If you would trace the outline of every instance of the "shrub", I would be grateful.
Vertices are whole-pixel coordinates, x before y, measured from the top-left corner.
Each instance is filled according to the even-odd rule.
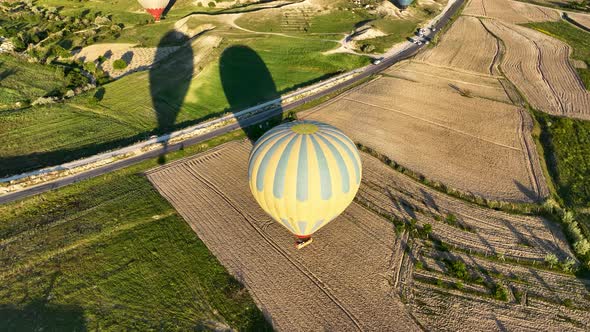
[[[498,300],[504,301],[508,301],[508,291],[504,285],[497,283],[499,284],[495,284],[493,288],[493,297]]]
[[[212,1],[208,3],[208,7],[213,8],[217,7],[216,6],[216,3]]]
[[[127,63],[123,60],[122,59],[118,59],[113,62],[113,68],[117,70],[121,70],[126,68],[127,67]]]
[[[559,261],[556,255],[552,253],[550,253],[545,256],[545,262],[552,268],[559,263]]]

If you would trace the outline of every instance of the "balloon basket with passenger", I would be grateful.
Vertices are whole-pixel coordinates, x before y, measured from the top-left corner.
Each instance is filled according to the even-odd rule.
[[[301,249],[305,247],[313,242],[313,238],[310,236],[297,236],[295,243],[295,248],[297,249]]]

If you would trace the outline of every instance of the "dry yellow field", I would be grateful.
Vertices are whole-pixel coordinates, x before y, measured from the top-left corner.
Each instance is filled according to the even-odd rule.
[[[448,31],[443,36],[438,44],[433,48],[429,48],[417,56],[416,59],[433,64],[492,75],[497,74],[497,61],[500,50],[500,45],[497,39],[488,32],[478,18],[466,16],[461,16],[456,20]]]
[[[544,178],[540,171],[535,147],[530,137],[532,122],[527,113],[512,105],[473,96],[464,96],[454,88],[425,84],[421,81],[414,81],[386,76],[341,96],[332,102],[303,113],[301,117],[327,122],[341,129],[355,141],[379,151],[404,166],[429,178],[446,184],[453,188],[491,199],[526,202],[539,201],[548,194]],[[490,85],[498,88],[498,80]],[[396,74],[396,68],[387,73]]]
[[[550,21],[557,21],[561,18],[559,12],[553,9],[536,6],[516,1],[508,0],[471,0],[463,12],[464,15],[480,16],[502,20],[506,22],[515,23],[539,22]]]
[[[521,262],[540,260],[546,252],[555,252],[560,258],[572,256],[564,236],[559,228],[541,218],[514,215],[482,208],[442,194],[399,173],[367,154],[361,153],[364,173],[358,199],[339,217],[316,234],[314,243],[302,250],[296,250],[289,232],[268,218],[250,195],[247,179],[247,160],[252,145],[247,140],[225,144],[213,150],[151,170],[146,175],[162,195],[167,198],[224,266],[246,286],[260,308],[278,331],[336,330],[341,331],[384,330],[480,330],[480,326],[493,329],[493,314],[498,314],[499,321],[511,329],[522,327],[544,330],[577,330],[578,326],[570,321],[588,323],[587,311],[568,308],[550,301],[570,299],[576,308],[585,307],[588,293],[583,282],[573,277],[517,264],[497,263],[453,250],[442,254],[475,266],[512,278],[514,286],[526,291],[525,306],[513,300],[502,302],[487,298],[489,291],[478,285],[464,285],[468,293],[440,288],[423,281],[430,278],[453,281],[440,263],[440,252],[433,252],[421,239],[411,238],[406,230],[397,236],[392,223],[363,207],[368,200],[371,210],[403,220],[417,219],[419,227],[427,221],[433,225],[432,236],[466,252],[486,251],[490,254],[504,253],[506,258],[519,258]],[[459,222],[470,227],[470,232],[450,225],[433,216],[455,213]],[[533,324],[525,325],[525,317],[537,318]],[[424,265],[422,269],[413,269],[417,259]],[[475,315],[479,315],[482,326],[476,325]]]
[[[452,246],[490,256],[502,254],[506,257],[532,262],[541,262],[548,253],[553,253],[561,259],[574,256],[562,231],[556,225],[545,219],[538,217],[515,215],[476,206],[455,198],[450,197],[424,185],[420,184],[406,176],[394,171],[377,159],[363,156],[363,183],[357,195],[359,201],[372,207],[381,213],[389,214],[400,220],[416,220],[419,225],[430,223],[437,237]],[[443,221],[451,213],[457,218],[457,225],[451,225]]]
[[[295,250],[293,236],[284,228],[271,220],[256,203],[249,190],[247,174],[248,157],[252,145],[248,141],[229,143],[209,152],[150,171],[147,176],[163,196],[167,198],[224,266],[248,288],[257,304],[278,331],[319,331],[398,330],[411,331],[420,330],[406,311],[394,288],[404,254],[401,240],[396,235],[392,224],[354,203],[338,218],[315,234],[315,241],[303,250]]]
[[[580,24],[589,29],[590,29],[590,14],[570,13],[568,13],[568,16],[575,21]]]
[[[385,74],[391,77],[403,79],[439,89],[447,90],[474,97],[478,97],[507,103],[511,102],[500,77],[481,74],[473,72],[467,72],[457,69],[412,60],[397,64],[386,71]]]
[[[590,94],[585,88],[583,83],[569,61],[570,47],[566,44],[556,39],[534,30],[496,20],[483,20],[485,26],[504,42],[506,49],[501,64],[502,71],[506,76],[523,94],[534,108],[551,114],[575,117],[585,119],[590,119]]]

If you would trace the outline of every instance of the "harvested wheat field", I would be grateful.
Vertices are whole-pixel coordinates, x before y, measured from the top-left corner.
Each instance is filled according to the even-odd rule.
[[[506,49],[501,64],[502,70],[506,76],[523,94],[528,100],[532,106],[539,110],[556,115],[569,116],[584,119],[590,119],[590,94],[585,88],[583,83],[569,61],[570,47],[566,44],[556,39],[537,31],[516,25],[503,23],[495,20],[484,20],[484,25],[504,42]]]
[[[577,23],[578,23],[590,30],[590,14],[570,13],[566,14]]]
[[[556,21],[560,20],[560,15],[558,11],[552,9],[528,4],[516,1],[506,0],[471,0],[463,12],[463,15],[480,16],[497,19],[507,22],[514,23],[540,22],[551,21]]]
[[[399,63],[387,70],[385,74],[392,77],[399,78],[429,86],[462,94],[471,97],[478,97],[507,103],[511,103],[512,93],[504,88],[511,86],[508,84],[503,84],[502,82],[506,83],[503,78],[484,74],[480,74],[473,72],[467,72],[457,69],[412,60]]]
[[[443,289],[427,283],[415,281],[413,290],[412,315],[428,330],[447,331],[586,331],[590,321],[587,311],[572,309],[562,306],[555,305],[529,298],[526,306],[486,298],[452,289]]]
[[[390,215],[400,220],[415,220],[421,225],[428,223],[432,225],[433,233],[437,237],[453,247],[490,256],[501,254],[506,257],[526,261],[542,261],[548,253],[554,253],[561,259],[574,256],[562,231],[551,222],[539,217],[516,215],[479,207],[441,193],[417,182],[397,172],[376,159],[363,155],[363,183],[357,195],[357,200],[382,214]],[[449,215],[454,215],[454,220],[450,221]]]
[[[409,169],[454,188],[490,199],[525,202],[536,202],[547,196],[545,181],[539,169],[538,157],[530,135],[532,121],[527,113],[512,105],[467,95],[449,86],[443,88],[398,78],[387,76],[371,82],[336,99],[332,102],[303,113],[302,117],[325,122],[340,128],[355,141],[376,150]]]
[[[493,75],[497,73],[496,64],[500,50],[500,45],[497,39],[488,32],[478,18],[466,16],[460,16],[453,24],[447,33],[445,33],[436,47],[426,49],[426,51],[417,55],[416,59],[433,64]]]
[[[250,194],[247,178],[247,164],[251,143],[243,141],[226,144],[203,154],[150,171],[147,176],[163,196],[169,200],[223,265],[247,287],[255,300],[277,330],[292,331],[327,330],[339,331],[360,330],[420,330],[405,310],[393,287],[403,254],[400,240],[396,235],[392,224],[354,203],[341,216],[317,233],[313,245],[303,250],[295,250],[291,233],[269,219],[258,206]]]
[[[544,270],[533,267],[492,261],[458,252],[450,253],[436,252],[427,248],[421,248],[418,259],[423,263],[424,271],[417,270],[415,273],[422,276],[432,276],[436,278],[448,275],[448,269],[442,260],[446,259],[462,261],[484,279],[490,280],[501,278],[506,285],[526,295],[529,299],[534,298],[541,301],[560,304],[569,299],[571,307],[589,311],[590,307],[590,280],[577,278],[573,276],[551,271]]]

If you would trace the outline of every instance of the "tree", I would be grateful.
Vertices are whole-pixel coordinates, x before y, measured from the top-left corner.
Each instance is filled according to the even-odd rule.
[[[556,265],[557,265],[559,261],[556,255],[552,253],[550,253],[545,256],[545,262],[552,268]]]
[[[572,272],[575,265],[575,260],[570,257],[568,257],[562,264],[562,270],[565,272]]]
[[[427,223],[428,224],[424,224],[423,229],[423,231],[427,238],[429,238],[429,236],[432,231],[432,225]]]
[[[122,59],[118,59],[113,62],[113,68],[117,70],[121,70],[126,68],[127,67],[127,63],[123,60]]]
[[[574,245],[574,250],[581,256],[585,256],[590,250],[590,242],[586,239],[582,239],[580,240],[575,242]]]

